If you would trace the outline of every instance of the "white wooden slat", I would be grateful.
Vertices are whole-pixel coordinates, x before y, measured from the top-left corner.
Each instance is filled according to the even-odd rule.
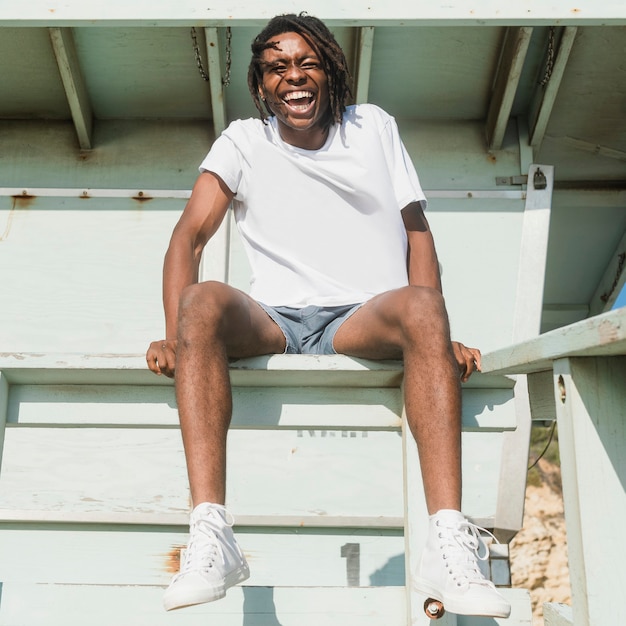
[[[265,587],[241,586],[230,589],[225,598],[217,602],[195,606],[172,612],[165,612],[161,607],[163,588],[158,586],[96,586],[8,583],[3,586],[2,602],[0,606],[0,623],[9,625],[26,623],[30,626],[83,626],[87,620],[93,626],[163,626],[171,624],[194,625],[208,621],[224,626],[378,626],[406,626],[407,620],[404,601],[405,591],[404,587],[356,587],[346,588],[320,587]],[[512,603],[512,613],[509,619],[457,616],[457,626],[532,626],[528,591],[516,589],[503,589],[502,593]],[[425,626],[432,623],[422,612],[422,616],[411,623],[417,626]],[[449,622],[445,617],[438,624]]]
[[[342,355],[291,355],[278,354],[236,360],[230,363],[231,379],[233,384],[239,386],[298,386],[399,387],[402,377],[402,364],[398,361],[378,361],[359,359]],[[0,369],[12,384],[114,384],[173,385],[172,380],[163,376],[157,376],[148,370],[144,353],[139,354],[95,352],[89,353],[35,352],[0,352]],[[492,379],[485,377],[484,383],[478,376],[471,386],[486,387],[511,387],[512,383],[503,377]]]
[[[187,543],[187,527],[174,528],[64,525],[38,525],[23,526],[5,525],[0,534],[0,580],[4,582],[21,582],[99,585],[166,585],[178,568],[180,551]],[[360,586],[404,586],[404,541],[401,530],[305,529],[245,529],[237,525],[234,532],[251,568],[250,585],[294,586],[347,586],[349,568]],[[342,556],[342,547],[355,546],[359,556],[355,559]]]
[[[162,588],[151,586],[95,586],[61,585],[5,584],[2,591],[2,602],[0,606],[0,623],[8,625],[23,624],[30,626],[83,626],[87,622],[92,626],[163,626],[174,624],[194,626],[205,623],[213,623],[222,626],[343,626],[350,624],[361,626],[402,626],[406,625],[403,600],[404,591],[402,587],[341,588],[323,587],[314,588],[288,587],[236,587],[229,590],[226,597],[220,601],[166,613],[162,607]]]
[[[232,428],[310,428],[399,429],[402,398],[399,390],[391,388],[349,388],[339,387],[285,388],[251,387],[233,387],[233,415]],[[9,393],[8,422],[16,424],[114,424],[156,426],[178,426],[178,418],[173,388],[169,386],[93,385],[14,385]],[[463,430],[507,430],[516,428],[516,417],[512,403],[513,389],[482,389],[466,388],[463,393]]]
[[[583,10],[572,10],[572,4],[563,0],[555,0],[548,4],[519,4],[498,0],[485,0],[479,6],[469,0],[439,1],[426,5],[407,3],[400,0],[389,0],[382,5],[373,5],[363,0],[352,0],[349,6],[326,0],[318,0],[315,15],[332,25],[341,25],[346,21],[351,25],[461,25],[476,27],[488,25],[544,23],[603,25],[609,22],[616,25],[626,24],[626,18],[619,2],[594,3]],[[180,0],[175,6],[163,1],[151,5],[148,12],[144,6],[117,0],[113,0],[105,7],[98,3],[86,3],[80,0],[32,0],[27,7],[8,3],[0,6],[0,26],[80,25],[85,26],[189,26],[200,22],[218,26],[233,25],[264,25],[270,16],[285,10],[285,5],[275,2],[269,7],[261,6],[254,0],[243,0],[234,7],[224,0],[214,1],[210,12],[204,10],[191,0]]]
[[[152,514],[156,523],[171,523],[171,516],[187,513],[189,505],[187,479],[180,435],[175,429],[119,428],[83,428],[34,426],[7,428],[4,463],[0,479],[0,518],[18,520],[82,520],[86,522],[149,523]],[[234,430],[229,434],[228,503],[237,516],[264,516],[269,524],[273,516],[284,517],[283,524],[299,520],[307,524],[351,524],[350,519],[364,516],[366,524],[395,526],[402,515],[401,459],[400,436],[396,432],[307,430],[274,431]],[[467,512],[488,526],[495,509],[495,484],[500,457],[500,433],[464,433],[464,477]]]
[[[552,369],[552,361],[557,358],[579,356],[606,356],[625,353],[626,349],[626,308],[621,308],[551,331],[533,339],[483,355],[483,369],[489,373],[528,373]]]
[[[3,468],[0,476],[1,508],[40,511],[71,510],[77,512],[101,511],[170,513],[188,510],[188,487],[180,434],[172,429],[14,427],[7,430]],[[228,501],[236,514],[329,516],[336,515],[397,516],[401,510],[399,436],[395,432],[257,431],[236,431],[229,435]]]
[[[328,388],[323,387],[270,389],[266,387],[234,387],[233,427],[319,427],[389,428],[398,427],[401,399],[398,390],[387,388],[374,389]],[[10,391],[9,422],[24,424],[132,424],[178,426],[178,417],[173,387],[130,386],[126,385],[80,385],[68,386],[46,385],[17,385]]]
[[[287,355],[281,354],[241,359],[230,363],[231,382],[236,386],[262,386],[285,387],[289,386],[378,387],[400,387],[403,369],[401,361],[377,361],[355,358],[342,355]],[[172,386],[174,381],[163,376],[157,376],[148,370],[144,354],[108,353],[0,352],[0,368],[10,384],[75,384]],[[467,389],[513,389],[514,381],[507,376],[475,374],[463,387]]]

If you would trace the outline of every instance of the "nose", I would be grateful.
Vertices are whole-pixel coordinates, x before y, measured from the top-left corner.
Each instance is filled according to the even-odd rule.
[[[297,63],[293,62],[288,65],[287,70],[285,75],[285,79],[291,83],[297,84],[306,81],[306,73]]]

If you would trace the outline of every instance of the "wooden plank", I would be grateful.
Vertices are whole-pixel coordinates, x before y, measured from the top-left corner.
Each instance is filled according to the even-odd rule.
[[[359,430],[380,429],[399,429],[402,401],[400,390],[391,388],[275,387],[233,387],[233,417],[231,428],[264,428],[355,429]],[[151,426],[178,427],[178,417],[173,387],[141,385],[22,385],[11,386],[8,404],[8,423],[26,425],[43,424]],[[482,389],[466,388],[463,393],[463,431],[498,431],[515,429],[517,421],[512,402],[513,391],[509,389]]]
[[[189,505],[186,470],[179,431],[173,429],[37,427],[12,427],[7,430],[0,489],[3,495],[0,510],[97,512],[158,513],[187,512]],[[228,502],[236,515],[346,516],[395,517],[401,514],[400,456],[400,437],[394,432],[257,431],[236,430],[230,432],[228,444],[229,466]]]
[[[188,526],[170,527],[146,526],[142,527],[68,524],[40,524],[16,525],[2,524],[0,535],[0,579],[4,582],[22,582],[97,585],[166,585],[179,566],[179,556],[188,539]],[[237,539],[249,562],[251,574],[248,584],[280,586],[404,586],[404,541],[402,528],[394,530],[368,529],[246,528],[238,525],[234,528]],[[342,556],[346,546],[351,546],[358,559]]]
[[[174,429],[33,426],[7,428],[3,468],[0,474],[0,519],[132,523],[178,523],[189,507],[187,479],[180,434]],[[277,431],[235,430],[229,434],[228,502],[237,518],[248,517],[247,523],[257,523],[262,517],[267,524],[320,526],[337,524],[350,525],[397,526],[402,515],[401,438],[397,432],[302,430]],[[467,513],[484,526],[492,526],[496,503],[497,469],[501,461],[501,433],[464,433],[464,500]]]
[[[83,626],[88,621],[91,626],[109,626],[116,624],[139,626],[157,626],[175,624],[194,626],[208,621],[223,626],[338,626],[349,624],[364,626],[404,626],[406,622],[403,600],[404,587],[303,588],[299,587],[234,587],[221,601],[167,613],[162,608],[163,588],[155,586],[101,586],[14,584],[3,584],[2,603],[0,607],[0,624],[27,624],[31,626]]]
[[[617,246],[592,298],[590,304],[590,314],[595,315],[610,310],[614,305],[626,282],[626,231]]]
[[[607,567],[607,563],[620,564],[626,559],[626,552],[621,525],[615,522],[626,517],[626,456],[624,452],[626,440],[626,357],[574,358],[557,360],[553,367],[561,401],[556,402],[565,512],[567,522],[568,552],[574,624],[626,624],[626,607],[622,599],[623,589],[623,578]]]
[[[233,391],[233,415],[232,428],[364,428],[398,428],[402,400],[397,389],[384,388],[364,389],[328,387],[301,388],[235,387]],[[11,388],[8,414],[10,423],[29,424],[113,424],[154,426],[159,425],[177,427],[179,422],[173,387],[113,385],[16,385]]]
[[[72,32],[70,28],[49,28],[50,38],[74,123],[80,148],[85,151],[93,148],[92,139],[93,116],[88,93],[81,70]]]
[[[538,88],[536,96],[539,102],[535,116],[530,122],[531,130],[530,143],[535,150],[539,150],[544,138],[550,118],[567,65],[577,32],[577,26],[566,26],[563,31],[549,81],[546,85]]]
[[[580,356],[606,356],[626,353],[626,308],[621,308],[551,331],[533,339],[483,355],[483,370],[488,373],[507,374],[538,372],[552,369],[552,361],[558,358]]]
[[[554,167],[531,164],[528,171],[529,181],[525,206],[517,271],[517,284],[512,338],[516,341],[536,336],[540,330],[546,260],[554,175]],[[500,481],[496,525],[498,539],[507,542],[522,528],[526,487],[527,464],[530,442],[531,416],[527,386],[529,381],[520,376],[516,383],[514,404],[517,417],[517,427],[515,431],[506,433],[503,443],[502,464],[499,471]],[[545,188],[534,184],[534,177],[541,172],[545,178]]]
[[[347,6],[328,0],[318,0],[315,14],[332,25],[412,25],[416,26],[459,25],[463,26],[550,24],[554,23],[587,25],[626,24],[626,18],[619,2],[596,3],[581,10],[573,10],[571,2],[556,0],[548,4],[519,5],[501,0],[485,0],[479,6],[469,0],[439,1],[427,5],[408,3],[401,0],[391,0],[381,5],[373,5],[363,0],[354,0]],[[163,0],[153,4],[146,13],[145,7],[118,0],[113,0],[105,7],[98,3],[86,3],[82,0],[33,0],[27,5],[9,3],[0,5],[0,26],[80,25],[89,27],[98,26],[189,26],[200,22],[217,26],[237,25],[246,26],[263,26],[271,15],[285,10],[285,6],[277,3],[269,7],[261,6],[254,0],[243,0],[234,7],[224,0],[215,0],[210,12],[203,10],[192,0],[181,0],[174,6]]]
[[[506,31],[500,62],[494,84],[493,92],[487,116],[486,131],[489,149],[500,150],[502,145],[525,60],[533,29],[529,27],[523,27],[519,28],[509,27]]]
[[[354,91],[355,95],[355,104],[366,103],[369,101],[369,91],[375,29],[372,25],[359,28],[357,55],[357,64],[355,74],[356,79],[355,82],[356,87]]]
[[[342,355],[286,355],[280,354],[236,360],[230,364],[232,384],[238,385],[260,386],[264,384],[274,386],[350,386],[399,387],[402,377],[402,364],[398,361],[374,361],[349,357]],[[77,353],[67,354],[49,352],[37,353],[0,353],[0,371],[4,372],[10,383],[87,384],[174,384],[169,378],[154,375],[146,366],[144,354]],[[502,386],[512,386],[503,379]],[[280,372],[281,376],[277,379],[275,372]]]
[[[574,626],[572,611],[570,606],[564,604],[554,603],[544,603],[543,608],[544,626]]]

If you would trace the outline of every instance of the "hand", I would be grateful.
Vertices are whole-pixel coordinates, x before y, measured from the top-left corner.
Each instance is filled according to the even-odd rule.
[[[481,354],[479,349],[475,348],[469,348],[458,342],[453,341],[452,344],[454,355],[458,364],[462,382],[466,382],[474,371],[481,371]]]
[[[166,340],[153,341],[149,347],[146,355],[146,359],[149,369],[158,375],[165,375],[174,379],[177,341],[164,339]]]

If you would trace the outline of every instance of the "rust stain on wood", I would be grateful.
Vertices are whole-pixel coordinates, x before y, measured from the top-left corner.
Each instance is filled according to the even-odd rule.
[[[174,545],[170,551],[165,555],[165,568],[167,572],[174,574],[178,572],[180,568],[180,563],[181,551],[186,548],[186,545]]]

